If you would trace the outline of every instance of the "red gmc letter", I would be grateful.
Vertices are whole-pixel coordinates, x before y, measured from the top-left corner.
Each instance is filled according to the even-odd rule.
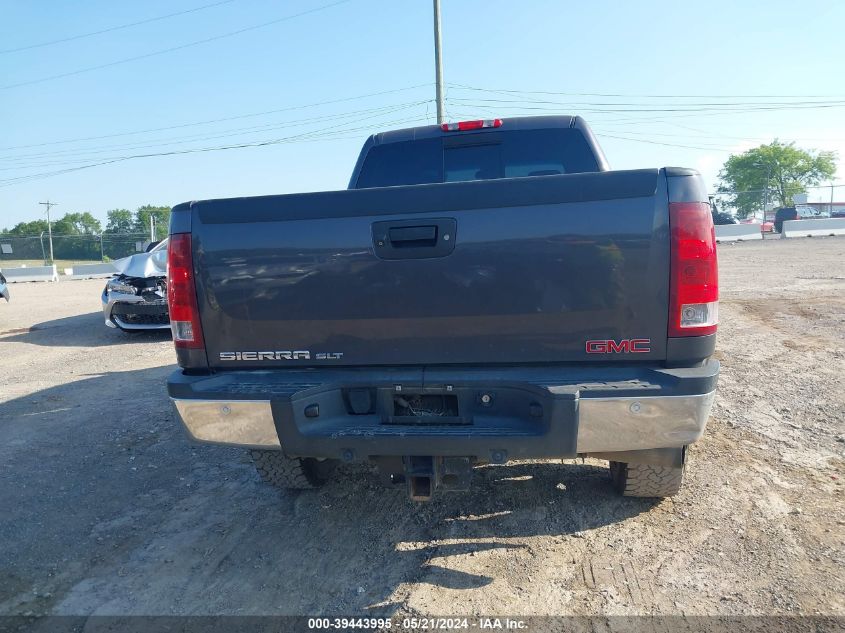
[[[630,351],[629,347],[630,341],[628,340],[622,340],[618,343],[614,340],[608,340],[608,353],[626,353]]]
[[[607,353],[607,342],[600,340],[590,340],[586,342],[586,353],[591,354],[603,353]]]
[[[646,353],[650,352],[650,339],[631,339],[630,344],[630,351],[634,353]]]

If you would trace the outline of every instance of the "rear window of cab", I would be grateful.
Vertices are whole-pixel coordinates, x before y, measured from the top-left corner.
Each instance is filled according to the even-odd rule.
[[[559,129],[501,131],[388,143],[372,147],[365,158],[356,184],[356,188],[365,188],[462,181],[593,172],[598,171],[597,160],[583,135],[578,129],[563,128]]]

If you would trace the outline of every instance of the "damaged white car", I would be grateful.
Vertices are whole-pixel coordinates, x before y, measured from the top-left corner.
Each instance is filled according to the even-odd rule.
[[[166,282],[167,238],[147,252],[134,255],[115,261],[114,265],[118,273],[107,282],[101,297],[105,322],[107,326],[129,332],[145,330],[170,329],[167,301]]]
[[[0,293],[8,303],[10,299],[10,295],[7,286],[6,278],[0,272]]]

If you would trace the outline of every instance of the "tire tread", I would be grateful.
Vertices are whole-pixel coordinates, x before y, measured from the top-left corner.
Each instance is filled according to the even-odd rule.
[[[683,480],[683,466],[677,467],[671,467],[646,464],[634,464],[618,462],[611,462],[611,476],[618,491],[624,496],[650,498],[663,498],[673,496],[679,493]]]
[[[262,480],[278,488],[287,489],[312,489],[318,487],[324,483],[315,473],[310,462],[299,458],[293,458],[286,456],[282,451],[252,450],[250,452],[255,467]]]

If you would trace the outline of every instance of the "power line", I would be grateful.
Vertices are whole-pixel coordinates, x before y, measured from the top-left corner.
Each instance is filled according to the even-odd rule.
[[[0,171],[19,170],[46,167],[56,165],[67,165],[85,163],[97,160],[96,155],[108,153],[168,146],[238,136],[314,123],[347,118],[362,114],[388,114],[430,102],[426,100],[392,105],[306,119],[287,121],[280,124],[274,123],[222,131],[223,133],[211,135],[204,134],[166,139],[159,139],[152,143],[127,145],[105,146],[98,148],[63,150],[55,153],[35,154],[7,157],[5,159],[18,160],[44,158],[45,162],[4,167]],[[598,127],[594,129],[598,137],[617,139],[662,146],[709,151],[730,151],[730,148],[715,144],[696,145],[658,141],[649,139],[633,138],[629,135],[639,133],[632,130],[614,134],[615,130],[605,131]],[[69,153],[75,158],[61,158]]]
[[[825,102],[797,102],[793,104],[776,104],[772,105],[760,104],[754,105],[732,104],[721,104],[721,106],[691,104],[680,107],[648,107],[648,104],[635,104],[646,107],[624,107],[607,109],[600,104],[582,103],[566,103],[550,101],[479,99],[450,98],[450,100],[463,106],[484,107],[489,108],[493,106],[479,106],[480,103],[495,103],[521,110],[559,111],[563,108],[582,112],[601,113],[692,113],[715,112],[719,113],[750,112],[773,110],[781,111],[788,110],[819,109],[845,107],[845,100]],[[547,105],[559,106],[554,108],[542,107]],[[612,107],[618,104],[608,104]]]
[[[599,127],[593,127],[593,132],[597,137],[617,139],[671,147],[675,147],[708,151],[729,151],[731,150],[720,145],[710,144],[705,144],[708,146],[700,146],[674,143],[670,143],[629,137],[616,134],[611,134],[601,130]],[[625,131],[619,131],[624,134],[651,134],[647,132]],[[470,118],[474,116],[473,114],[455,112],[460,116]],[[609,132],[616,132],[614,129]],[[708,138],[706,137],[695,137],[698,138]],[[673,136],[671,135],[661,135],[664,136]],[[653,134],[659,136],[661,134]],[[689,137],[682,137],[683,138],[691,138]]]
[[[647,144],[681,148],[690,149],[694,149],[708,151],[718,150],[719,151],[731,151],[727,148],[719,147],[715,146],[705,147],[681,144],[668,143],[656,141],[619,136],[595,132],[595,135],[599,137],[638,142]]]
[[[621,102],[601,102],[581,101],[566,102],[538,99],[506,99],[455,97],[454,100],[477,102],[504,103],[525,103],[570,106],[613,107],[649,107],[654,105],[661,106],[667,105],[677,106],[681,109],[693,111],[698,108],[723,107],[727,108],[742,107],[767,107],[813,105],[840,105],[845,103],[844,99],[823,100],[761,101],[740,102],[736,101],[721,101],[662,104]],[[672,110],[658,110],[662,111],[674,111]]]
[[[495,90],[462,84],[449,84],[453,89],[503,95],[509,98],[501,99],[482,97],[449,97],[449,100],[462,106],[468,106],[504,114],[501,110],[534,114],[538,112],[558,113],[576,111],[602,116],[616,113],[632,115],[627,117],[603,121],[607,123],[644,122],[643,114],[659,114],[661,119],[650,118],[653,122],[672,118],[721,116],[754,112],[836,108],[845,107],[845,101],[841,97],[814,95],[654,95],[611,93],[578,93],[547,91],[525,91],[502,89]],[[565,103],[526,95],[600,96],[616,98],[657,99],[656,102],[636,103],[628,101],[574,101]],[[790,99],[787,101],[760,101],[760,99]],[[735,101],[750,98],[756,101]],[[688,101],[707,98],[707,101]],[[671,98],[674,102],[660,101]],[[494,108],[484,104],[496,104]]]
[[[771,141],[773,137],[744,137],[711,133],[707,133],[704,135],[676,134],[660,132],[633,130],[628,127],[620,130],[608,130],[612,132],[619,132],[628,135],[634,135],[655,136],[694,139],[720,139],[750,141]],[[845,142],[845,139],[833,138],[805,137],[795,137],[787,136],[786,138],[796,141],[824,141]]]
[[[341,133],[356,131],[354,130],[342,130],[335,132],[303,138],[301,142],[349,140],[361,140],[361,134],[350,134],[342,137]],[[24,169],[30,169],[53,166],[64,165],[70,165],[82,163],[90,163],[95,157],[80,159],[71,159],[64,161],[56,161],[38,164],[34,164],[15,168],[3,168],[2,171],[18,171]],[[39,174],[33,174],[9,178],[5,180],[0,180],[0,183],[7,182],[18,179],[23,182],[26,179],[40,179],[54,174],[51,173],[47,175]],[[169,153],[147,154],[138,157],[151,157],[171,155],[175,153],[171,152]],[[410,118],[398,120],[401,122],[410,122],[419,121],[422,117],[410,117]],[[241,146],[233,147],[235,150]],[[227,149],[230,147],[224,147],[220,149]],[[249,147],[247,144],[242,147]],[[385,122],[385,124],[390,124],[390,122]],[[186,151],[181,153],[191,153]],[[203,150],[206,148],[197,148]]]
[[[161,157],[204,152],[209,152],[270,146],[298,142],[307,142],[359,138],[349,136],[345,137],[332,134],[321,136],[316,136],[301,138],[293,137],[293,140],[287,138],[257,143],[243,144],[228,146],[193,149],[160,153],[142,154],[115,158],[92,164],[50,172],[34,174],[14,179],[0,181],[0,187],[5,187],[73,172],[140,158],[146,158]],[[418,117],[390,121],[385,124],[411,123],[419,121]],[[347,132],[352,130],[343,130]]]
[[[77,40],[154,22],[170,18],[188,14],[230,3],[236,0],[222,0],[217,2],[169,14],[158,16],[135,22],[120,25],[108,28],[54,40],[4,50],[0,50],[0,54],[5,54],[19,52]]]
[[[718,98],[726,99],[734,98],[845,98],[845,95],[721,95],[705,94],[707,95],[657,94],[605,93],[589,93],[515,90],[511,89],[490,89],[449,82],[448,86],[453,88],[476,91],[509,94],[531,94],[573,96],[608,97],[631,98]]]
[[[183,143],[204,141],[305,125],[340,119],[351,118],[362,114],[379,113],[386,114],[424,104],[431,100],[419,100],[397,104],[392,104],[378,107],[302,119],[270,123],[240,128],[233,128],[221,130],[216,133],[206,132],[184,136],[179,136],[161,139],[150,139],[146,141],[138,141],[131,144],[106,145],[97,147],[63,149],[58,151],[6,156],[0,156],[0,160],[7,162],[12,161],[57,158],[69,155],[74,156],[98,154],[117,151],[158,147]],[[6,170],[15,167],[2,168]]]
[[[50,81],[77,75],[156,56],[219,40],[252,31],[324,10],[352,1],[350,0],[338,0],[332,3],[290,15],[215,36],[160,50],[107,63],[75,70],[68,72],[17,83],[0,86],[0,90],[6,90]]]
[[[291,111],[341,103],[378,96],[411,90],[432,85],[428,82],[411,86],[348,97],[264,111],[224,117],[200,121],[184,123],[175,125],[102,135],[23,145],[2,147],[0,150],[12,150],[88,141],[154,132],[170,130],[255,117]]]
[[[655,116],[629,116],[620,118],[604,119],[600,122],[607,124],[620,123],[659,123],[674,124],[669,119],[701,118],[710,117],[722,117],[732,115],[750,114],[759,112],[760,111],[752,108],[747,110],[726,110],[700,113],[696,112],[666,114]],[[794,108],[797,109],[814,109],[810,107],[806,108]],[[606,111],[598,114],[608,114]]]
[[[845,142],[845,139],[825,137],[824,138],[816,137],[793,137],[789,136],[789,138],[795,141],[826,142]],[[710,131],[688,126],[675,122],[668,122],[668,124],[675,127],[705,134],[710,134]],[[754,137],[744,137],[728,136],[722,135],[721,138],[750,141],[769,140],[768,138]]]
[[[654,145],[706,151],[731,151],[731,149],[716,145],[710,144],[707,146],[700,146],[665,142],[636,138],[605,133],[595,129],[594,132],[597,137],[604,138],[609,138],[619,140],[624,140]],[[455,112],[460,116],[471,117],[474,115]],[[826,188],[831,185],[824,185],[819,188]]]
[[[328,137],[334,134],[343,134],[356,131],[373,129],[371,125],[356,128],[336,129],[343,126],[358,123],[373,117],[364,117],[355,121],[346,122],[320,130],[306,132],[282,138],[230,145],[206,147],[115,157],[103,160],[99,162],[81,166],[21,176],[0,180],[0,188],[30,181],[125,161],[141,158],[159,157],[247,148],[261,147]],[[420,121],[420,117],[416,116],[408,118],[382,122],[381,125],[390,125]]]
[[[728,115],[746,114],[764,111],[807,110],[845,107],[845,102],[841,105],[805,106],[770,108],[710,109],[703,111],[697,111],[681,109],[667,114],[661,114],[657,117],[639,116],[631,116],[602,120],[601,123],[626,123],[663,122],[670,123],[665,119],[684,118],[722,117]],[[570,104],[566,107],[552,107],[523,105],[502,107],[497,107],[469,102],[459,104],[460,106],[495,112],[497,116],[506,115],[510,113],[516,117],[523,114],[532,115],[542,111],[551,114],[565,114],[570,115],[574,112],[600,115],[632,113],[637,114],[659,113],[668,111],[657,109],[623,110],[615,110],[588,108],[583,108],[576,104]]]

